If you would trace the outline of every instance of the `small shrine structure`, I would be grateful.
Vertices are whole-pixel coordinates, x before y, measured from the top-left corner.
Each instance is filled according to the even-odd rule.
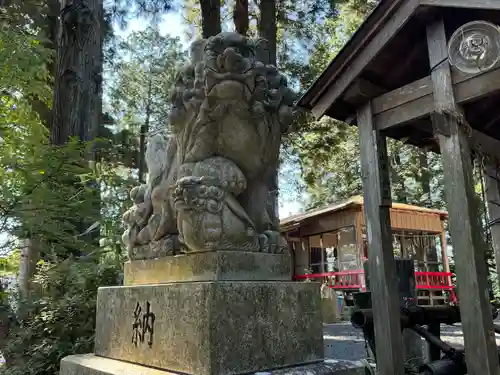
[[[473,21],[485,21],[495,25],[500,24],[500,0],[381,0],[358,30],[299,101],[299,106],[310,109],[316,118],[327,116],[356,125],[359,129],[369,267],[376,346],[385,348],[377,355],[377,372],[382,375],[404,375],[404,362],[400,316],[390,220],[391,203],[386,137],[401,139],[411,144],[441,153],[450,230],[453,246],[466,359],[469,375],[499,375],[500,370],[492,316],[488,296],[484,241],[478,215],[478,201],[473,186],[472,157],[485,157],[495,172],[500,155],[500,66],[496,64],[478,72],[469,73],[456,69],[449,61],[448,42],[453,33],[463,25]],[[465,40],[459,52],[465,60],[479,50],[474,58],[481,59],[486,48],[498,49],[498,38],[489,39],[478,32]]]
[[[321,281],[334,289],[348,294],[367,289],[363,265],[369,256],[362,196],[354,196],[348,199],[286,218],[280,221],[281,230],[288,242],[293,261],[294,279]],[[422,305],[435,305],[456,301],[447,251],[445,224],[449,214],[445,211],[400,203],[393,203],[390,212],[394,255],[400,259],[410,259],[414,261],[418,303]]]

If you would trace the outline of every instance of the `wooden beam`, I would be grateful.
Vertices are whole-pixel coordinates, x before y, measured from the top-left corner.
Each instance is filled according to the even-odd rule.
[[[442,158],[444,178],[444,186],[449,215],[450,230],[453,242],[463,331],[464,332],[466,361],[469,375],[499,375],[500,371],[490,304],[488,299],[485,254],[485,245],[481,236],[481,227],[478,214],[479,210],[477,198],[474,190],[472,166],[468,137],[464,130],[464,126],[458,123],[456,119],[448,114],[460,111],[455,101],[449,63],[445,60],[448,55],[444,23],[442,19],[427,26],[427,40],[431,67],[435,67],[431,75],[434,91],[434,106],[436,111],[432,118],[434,127],[448,127],[450,135],[435,134],[439,141]]]
[[[367,80],[361,78],[357,78],[349,87],[344,94],[343,99],[347,102],[356,106],[364,103],[368,100],[379,96],[388,91],[388,90],[378,86]]]
[[[441,252],[443,267],[443,271],[449,273],[450,273],[449,258],[448,260],[447,245],[446,232],[444,220],[442,218],[441,223],[441,231],[440,236],[441,248]],[[448,281],[448,285],[452,285],[452,280],[451,276],[446,277]]]
[[[455,94],[458,103],[462,104],[470,101],[479,99],[482,97],[500,90],[500,67],[497,68],[462,81],[456,84],[454,88],[456,92]]]
[[[432,95],[426,95],[406,103],[405,104],[377,114],[374,118],[375,126],[380,130],[385,130],[397,126],[428,116],[434,110]]]
[[[403,1],[397,0],[393,0],[391,7],[388,11],[388,13],[393,9],[399,6],[394,15],[387,20],[375,37],[369,34],[359,45],[361,49],[358,55],[351,61],[346,61],[344,65],[340,69],[345,69],[339,77],[334,76],[327,83],[327,88],[313,105],[312,112],[316,118],[321,118],[331,105],[342,95],[353,80],[359,76],[362,71],[368,64],[404,25],[410,18],[419,5],[419,0],[409,0]],[[375,29],[380,25],[375,25]],[[332,81],[338,78],[334,83]],[[385,20],[384,18],[380,23]]]
[[[472,129],[470,136],[470,147],[475,151],[479,153],[488,155],[494,158],[500,162],[500,141],[481,132],[476,130]]]
[[[363,268],[364,256],[364,243],[362,231],[362,217],[363,213],[359,211],[358,210],[355,214],[355,218],[353,223],[355,228],[356,242],[357,253],[358,259],[358,264],[359,268]]]
[[[496,9],[500,10],[500,4],[498,0],[420,0],[421,5],[431,6],[448,7],[452,7],[474,9],[490,9],[494,10]]]
[[[386,138],[374,126],[370,101],[358,110],[358,126],[360,141],[362,176],[364,189],[364,208],[369,254],[368,258],[371,296],[374,317],[375,339],[376,347],[384,350],[377,350],[377,372],[381,374],[401,375],[405,372],[399,308],[398,283],[392,245],[392,236],[390,220],[391,195],[389,177],[389,163],[387,153]]]
[[[405,123],[425,116],[433,112],[432,85],[430,76],[414,82],[373,99],[375,118],[375,123],[379,129],[385,129]],[[484,96],[500,90],[500,67],[492,70],[475,75],[467,75],[456,71],[452,76],[455,93],[455,99],[457,103],[462,104],[479,99]]]
[[[381,113],[426,96],[428,95],[432,95],[432,81],[430,75],[395,90],[389,92],[373,99],[373,113],[376,115]]]

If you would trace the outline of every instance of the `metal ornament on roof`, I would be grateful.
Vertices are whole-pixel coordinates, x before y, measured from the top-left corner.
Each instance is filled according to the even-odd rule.
[[[448,57],[450,64],[462,72],[470,74],[476,74],[492,68],[497,64],[500,59],[500,27],[492,23],[485,21],[473,21],[463,25],[456,30],[451,37],[448,43]]]

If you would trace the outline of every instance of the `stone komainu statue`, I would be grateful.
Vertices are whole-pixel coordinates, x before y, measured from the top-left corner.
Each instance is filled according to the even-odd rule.
[[[131,259],[151,259],[182,252],[193,252],[223,250],[258,251],[280,253],[286,249],[286,243],[280,234],[273,200],[281,137],[290,127],[295,116],[293,103],[297,96],[288,88],[285,78],[269,62],[265,39],[250,39],[236,33],[222,33],[209,39],[194,42],[191,48],[191,62],[179,71],[171,96],[170,137],[158,133],[149,140],[146,157],[149,174],[148,183],[134,188],[130,194],[135,205],[124,214],[124,220],[128,227],[123,237]]]

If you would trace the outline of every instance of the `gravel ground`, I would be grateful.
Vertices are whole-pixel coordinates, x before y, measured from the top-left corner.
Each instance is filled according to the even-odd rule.
[[[354,328],[348,321],[344,323],[330,324],[324,324],[324,332],[325,358],[352,360],[359,360],[367,357],[363,335],[360,330]],[[441,330],[442,334],[441,339],[453,346],[457,347],[463,347],[463,336],[461,328],[459,324],[452,326],[442,325]],[[497,334],[497,345],[500,345],[500,336]]]

